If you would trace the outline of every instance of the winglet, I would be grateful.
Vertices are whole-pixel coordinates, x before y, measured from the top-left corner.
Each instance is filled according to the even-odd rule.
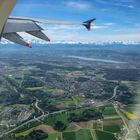
[[[83,22],[82,26],[83,24],[87,29],[88,30],[90,31],[91,29],[91,23],[96,20],[94,17],[93,19]]]

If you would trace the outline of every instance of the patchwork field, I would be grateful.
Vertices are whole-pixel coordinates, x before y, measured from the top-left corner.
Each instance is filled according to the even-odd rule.
[[[103,130],[106,131],[114,133],[118,133],[122,130],[120,130],[120,126],[116,125],[112,126],[114,125],[110,126],[103,126]]]
[[[90,130],[82,129],[76,132],[64,132],[63,135],[63,139],[66,140],[93,140],[91,135]]]

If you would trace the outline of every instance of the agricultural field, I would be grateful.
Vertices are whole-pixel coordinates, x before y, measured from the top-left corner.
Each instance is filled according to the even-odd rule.
[[[53,133],[49,134],[47,139],[43,139],[46,140],[54,140],[59,139],[63,136],[62,135],[61,133]]]
[[[5,132],[8,128],[4,125],[0,125],[0,133]]]
[[[124,108],[125,111],[130,113],[133,114],[134,114],[140,118],[140,111],[139,107],[140,109],[140,104],[137,104],[133,105],[129,105]]]
[[[112,126],[107,125],[109,126],[103,126],[103,130],[106,131],[114,133],[118,133],[121,132],[120,126],[118,125],[113,125],[115,126],[111,125]]]
[[[114,135],[114,134],[106,132],[100,131],[97,130],[96,132],[96,136],[98,140],[117,140]]]
[[[84,129],[86,130],[82,129],[81,130],[74,132],[64,132],[63,135],[63,139],[66,140],[93,140],[91,134],[90,130],[88,130]]]
[[[105,106],[103,113],[104,117],[105,116],[109,115],[108,116],[114,115],[118,115],[117,114],[113,106],[114,105],[107,105],[109,106]]]
[[[20,51],[12,45],[8,45],[8,49],[4,48],[0,50],[0,130],[0,134],[3,140],[22,140],[21,136],[27,139],[32,138],[36,135],[46,136],[45,140],[57,140],[61,139],[68,140],[116,140],[119,136],[123,138],[127,131],[124,125],[128,125],[128,129],[132,130],[138,128],[140,113],[139,109],[140,105],[134,100],[138,92],[138,78],[140,75],[139,69],[140,65],[139,63],[140,58],[138,54],[127,53],[123,53],[122,49],[127,47],[122,46],[119,53],[119,47],[110,46],[107,51],[108,46],[100,46],[101,50],[93,45],[89,45],[75,44],[70,46],[70,47],[65,44],[61,44],[60,46],[54,45],[50,47],[43,47],[40,45],[31,50],[25,50],[20,48]],[[103,60],[105,55],[108,60]],[[132,133],[130,137],[134,137]],[[124,61],[128,63],[121,63]]]
[[[138,116],[133,113],[131,113],[121,109],[121,111],[126,118],[130,120],[138,120],[140,118]]]
[[[26,136],[30,134],[28,133],[30,133],[37,128],[35,127],[32,128],[27,130],[17,134],[16,135],[17,138],[22,136],[25,137]]]

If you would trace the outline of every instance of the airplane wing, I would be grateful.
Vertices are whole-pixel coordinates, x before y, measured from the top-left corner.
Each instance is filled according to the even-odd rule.
[[[18,0],[0,0],[0,36],[2,36],[2,34],[5,24],[10,13],[17,1]]]
[[[39,19],[32,18],[20,17],[8,17],[12,9],[16,3],[17,0],[0,0],[0,34],[0,38],[2,37],[15,43],[22,45],[22,46],[31,47],[30,44],[25,41],[18,33],[19,32],[25,32],[31,35],[44,40],[46,41],[50,41],[50,40],[42,31],[43,29],[37,24],[40,23],[52,24],[65,25],[81,25],[85,26],[89,31],[91,28],[91,23],[95,20],[97,19],[93,18],[93,19],[80,23],[81,22],[73,22],[57,21],[53,20]]]
[[[38,19],[30,18],[14,17],[9,17],[5,25],[2,36],[3,37],[6,39],[21,45],[28,47],[30,47],[29,43],[26,42],[22,37],[18,35],[18,32],[25,32],[31,35],[44,40],[46,41],[50,41],[50,39],[42,32],[43,28],[42,28],[37,24],[40,23],[54,24],[63,25],[82,25],[86,27],[89,31],[91,28],[91,24],[95,19],[95,18],[81,23],[79,22],[72,22],[58,21],[52,20]]]

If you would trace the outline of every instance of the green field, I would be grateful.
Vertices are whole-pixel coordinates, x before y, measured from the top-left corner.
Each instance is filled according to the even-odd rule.
[[[64,140],[76,140],[76,132],[64,132],[63,135],[62,135]]]
[[[52,94],[52,90],[48,88],[44,87],[29,87],[25,89],[27,89],[27,90],[33,93],[34,92],[38,92],[36,91],[48,94]]]
[[[124,110],[128,111],[129,112],[133,113],[134,109],[136,112],[140,112],[139,107],[140,109],[140,104],[136,104],[134,105],[129,105],[124,108]]]
[[[32,127],[34,128],[31,128],[27,130],[20,133],[16,134],[16,137],[24,136],[25,137],[26,136],[34,130],[35,130],[36,127]]]
[[[76,132],[64,132],[63,135],[63,139],[66,140],[93,140],[91,134],[90,130],[82,129]]]
[[[115,126],[103,126],[104,131],[112,132],[113,133],[117,133],[121,131],[119,126],[117,125],[113,125]]]
[[[116,116],[116,118],[104,118],[103,121],[105,122],[116,121],[123,120],[121,118]]]
[[[8,128],[6,126],[2,125],[0,125],[0,132],[3,132],[7,130]]]
[[[68,117],[67,113],[60,113],[62,114],[51,115],[47,118],[46,123],[49,125],[54,126],[54,125],[57,121],[61,121],[62,122],[66,125],[70,124],[69,123],[68,121]]]
[[[64,100],[63,98],[63,100],[55,101],[55,104],[61,105],[65,107],[75,106],[75,101],[74,103],[73,99],[69,98]]]
[[[95,133],[96,132],[97,139],[100,140],[117,140],[113,134],[101,131],[97,131],[96,129]]]
[[[113,106],[112,105],[110,106],[106,106],[103,112],[103,115],[117,115],[117,114]]]
[[[78,104],[82,102],[86,102],[88,100],[86,98],[82,98],[77,96],[73,96],[72,99],[76,102],[74,103]]]
[[[51,133],[53,134],[49,134],[48,138],[45,140],[55,140],[61,138],[61,133]]]

